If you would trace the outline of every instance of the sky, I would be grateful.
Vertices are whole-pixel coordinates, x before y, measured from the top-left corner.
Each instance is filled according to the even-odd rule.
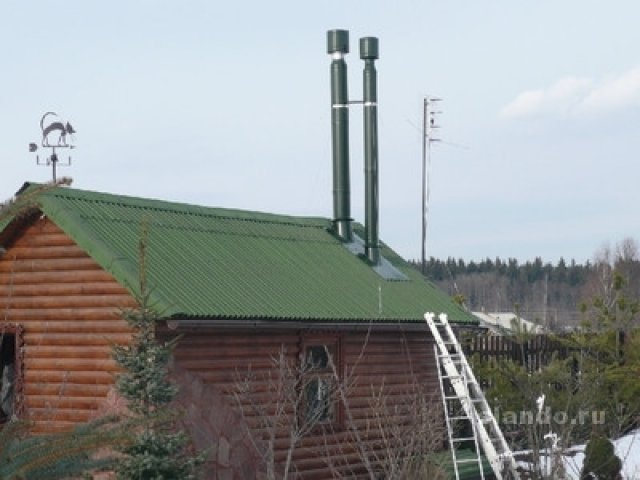
[[[8,198],[26,181],[50,180],[50,168],[38,165],[27,144],[41,141],[40,117],[51,110],[76,130],[71,167],[60,167],[60,174],[71,176],[76,188],[206,205],[295,215],[331,217],[332,211],[329,58],[326,52],[326,31],[337,28],[350,30],[351,52],[347,57],[350,99],[362,96],[362,63],[358,54],[358,39],[367,35],[380,38],[379,85],[380,237],[407,259],[419,259],[421,247],[421,129],[423,98],[427,95],[441,97],[439,142],[432,144],[427,256],[478,260],[488,257],[587,261],[603,243],[639,236],[640,122],[640,3],[636,0],[455,0],[387,1],[325,0],[321,2],[279,1],[130,0],[94,1],[0,0],[0,42],[3,46],[0,77],[0,198]],[[350,109],[352,214],[361,223],[364,216],[361,108]]]

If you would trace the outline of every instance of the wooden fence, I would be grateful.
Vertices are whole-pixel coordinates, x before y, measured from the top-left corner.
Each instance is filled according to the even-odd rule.
[[[547,335],[541,334],[531,336],[525,341],[517,341],[509,337],[483,335],[470,337],[463,340],[463,349],[468,357],[476,356],[485,361],[496,362],[506,360],[511,360],[525,366],[530,371],[535,371],[549,364],[553,358],[567,358],[571,349]]]

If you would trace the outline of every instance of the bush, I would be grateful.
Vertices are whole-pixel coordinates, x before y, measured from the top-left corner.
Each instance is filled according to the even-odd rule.
[[[611,441],[607,438],[603,436],[595,436],[588,442],[585,452],[585,458],[581,475],[581,480],[622,480],[621,472],[622,463],[619,457],[615,455],[614,447]]]

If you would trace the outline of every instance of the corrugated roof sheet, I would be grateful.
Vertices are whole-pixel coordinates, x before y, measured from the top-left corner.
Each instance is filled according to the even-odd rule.
[[[167,317],[182,318],[268,319],[322,321],[395,321],[422,322],[424,311],[445,312],[453,322],[476,323],[475,318],[459,307],[385,245],[382,250],[382,255],[407,276],[409,281],[385,281],[362,259],[350,253],[330,231],[331,221],[323,218],[303,218],[254,212],[205,207],[93,192],[60,187],[42,192],[37,201],[39,208],[133,294],[138,290],[138,247],[143,224],[148,229],[147,276],[155,308]]]

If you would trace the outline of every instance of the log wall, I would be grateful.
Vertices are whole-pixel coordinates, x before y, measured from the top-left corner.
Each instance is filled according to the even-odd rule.
[[[351,331],[253,331],[185,331],[174,354],[177,370],[184,370],[201,381],[203,386],[183,388],[190,395],[205,395],[204,401],[198,398],[184,399],[184,405],[202,405],[208,412],[197,422],[201,431],[213,432],[216,442],[198,445],[211,451],[210,460],[214,465],[206,478],[223,478],[230,473],[234,478],[253,479],[256,472],[264,468],[257,466],[243,473],[240,465],[219,463],[220,457],[233,458],[235,449],[246,449],[247,440],[241,433],[247,430],[240,421],[250,428],[250,438],[269,450],[269,436],[274,433],[276,461],[282,466],[286,460],[294,413],[291,405],[281,405],[275,400],[274,388],[279,379],[277,360],[281,351],[291,366],[300,365],[304,345],[337,342],[336,360],[341,381],[350,379],[346,402],[335,396],[336,417],[334,422],[314,428],[292,451],[296,478],[313,479],[333,478],[336,472],[347,478],[355,478],[364,472],[362,453],[358,451],[352,429],[358,429],[361,442],[366,442],[370,451],[379,450],[370,456],[373,463],[384,461],[381,439],[385,429],[375,426],[375,404],[383,398],[390,412],[396,412],[392,427],[405,426],[411,431],[416,420],[406,402],[415,402],[416,385],[420,395],[428,395],[427,402],[437,411],[441,406],[431,338],[426,332],[374,331],[370,333]],[[249,387],[249,395],[233,396],[241,390],[243,384]],[[273,413],[278,409],[285,412],[278,415]],[[437,424],[432,431],[440,430]]]
[[[35,422],[35,431],[49,432],[68,429],[72,424],[89,420],[99,408],[113,384],[116,366],[110,354],[112,344],[128,342],[130,330],[119,314],[121,308],[133,307],[135,303],[129,293],[120,285],[53,223],[44,217],[36,217],[27,222],[16,234],[0,258],[0,322],[22,325],[24,329],[23,368],[23,406],[25,416]]]

